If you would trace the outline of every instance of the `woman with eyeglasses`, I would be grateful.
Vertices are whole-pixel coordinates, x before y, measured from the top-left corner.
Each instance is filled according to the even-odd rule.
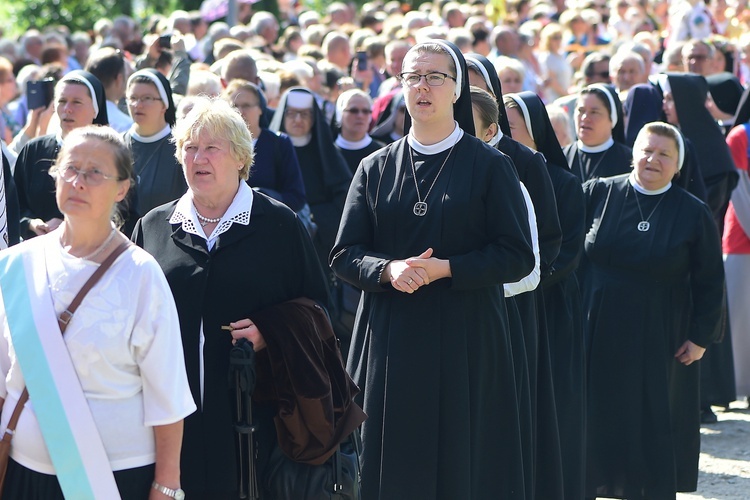
[[[632,149],[625,145],[623,109],[616,91],[612,85],[598,84],[589,85],[581,90],[575,105],[575,124],[578,140],[565,148],[564,153],[569,167],[574,174],[578,176],[582,183],[595,178],[610,177],[631,171]]]
[[[400,77],[406,102],[408,135],[362,160],[351,185],[330,263],[338,276],[362,290],[347,368],[363,391],[357,399],[369,416],[362,426],[362,498],[419,498],[442,499],[526,498],[532,494],[525,490],[518,403],[503,284],[517,281],[531,273],[534,263],[528,216],[519,182],[507,157],[475,137],[466,60],[454,44],[437,40],[414,45],[406,55]]]
[[[54,197],[55,185],[48,172],[68,134],[75,129],[88,125],[108,125],[105,91],[102,84],[95,76],[86,71],[76,70],[65,75],[55,86],[54,107],[60,122],[60,132],[39,137],[28,142],[19,153],[14,174],[14,178],[18,192],[21,215],[21,237],[27,239],[50,232],[57,228],[62,221],[62,215]]]
[[[254,142],[254,161],[247,181],[250,186],[279,201],[283,202],[295,212],[299,212],[306,204],[306,197],[300,168],[294,148],[288,135],[284,133],[270,131],[267,127],[261,125],[261,117],[267,110],[264,93],[254,84],[243,80],[234,79],[221,94],[221,98],[232,105],[239,111],[251,134]]]
[[[336,101],[336,124],[340,130],[335,140],[335,145],[346,161],[352,173],[354,173],[361,160],[384,146],[381,142],[374,140],[368,133],[371,122],[372,112],[372,99],[368,94],[358,89],[351,89],[342,93]]]
[[[62,500],[66,498],[118,498],[129,500],[178,498],[183,419],[196,410],[186,375],[177,310],[165,276],[152,256],[128,242],[112,222],[116,204],[123,200],[132,183],[131,153],[116,132],[108,127],[87,126],[70,131],[50,172],[56,201],[64,217],[57,229],[0,252],[0,428],[7,429],[13,414],[18,412],[2,497],[35,500]],[[73,305],[93,274],[104,271],[75,309]]]
[[[338,295],[337,281],[328,265],[328,257],[334,242],[343,209],[347,191],[352,175],[344,159],[335,146],[330,126],[318,105],[314,94],[306,88],[294,87],[283,94],[270,125],[270,130],[288,134],[294,146],[301,170],[308,202],[317,230],[313,236],[313,240],[321,265],[326,272],[333,297]],[[350,331],[338,321],[339,315],[338,311],[332,311],[332,320],[338,336],[346,338],[350,335]]]
[[[163,75],[156,70],[148,68],[138,71],[131,75],[127,82],[126,97],[129,112],[134,122],[130,130],[123,135],[133,155],[135,184],[134,195],[129,201],[135,204],[134,211],[141,217],[154,208],[183,196],[187,188],[181,167],[175,155],[175,146],[172,140],[172,132],[176,119],[176,111],[169,82]],[[128,228],[132,228],[135,221],[129,221]]]

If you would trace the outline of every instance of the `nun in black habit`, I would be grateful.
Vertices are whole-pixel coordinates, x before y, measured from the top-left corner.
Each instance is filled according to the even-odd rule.
[[[383,147],[383,143],[373,139],[371,135],[367,133],[371,122],[372,112],[372,99],[368,94],[359,89],[351,89],[341,93],[336,102],[334,133],[335,139],[334,144],[346,161],[353,175],[362,159]]]
[[[685,73],[670,73],[659,78],[659,85],[664,94],[664,108],[668,121],[679,128],[684,135],[691,140],[695,147],[698,166],[703,178],[707,193],[707,204],[713,215],[718,231],[719,239],[723,233],[724,218],[732,192],[737,184],[739,177],[722,131],[705,106],[708,90],[707,80],[701,75]],[[716,422],[716,418],[711,409],[710,405],[728,406],[736,397],[732,347],[728,321],[724,321],[723,333],[701,362],[701,399],[702,417],[706,423]]]
[[[446,499],[525,498],[517,403],[503,284],[517,281],[530,273],[534,265],[527,214],[519,184],[507,157],[475,138],[466,66],[460,51],[448,42],[438,41],[414,45],[405,57],[401,79],[413,126],[408,135],[364,160],[353,179],[330,263],[338,276],[363,290],[347,368],[363,391],[359,397],[369,418],[362,426],[362,498],[419,498]]]
[[[49,232],[58,227],[62,220],[62,215],[57,206],[55,195],[55,182],[48,172],[58,153],[65,137],[71,130],[88,125],[108,125],[105,91],[102,84],[93,74],[82,70],[75,70],[68,73],[56,84],[54,102],[56,113],[60,121],[60,132],[39,137],[28,142],[19,153],[14,174],[14,178],[18,194],[21,217],[20,225],[22,238],[29,238]]]
[[[623,111],[621,103],[614,86],[596,83],[589,85],[580,91],[574,115],[578,140],[565,148],[564,152],[568,165],[573,173],[578,176],[582,183],[596,177],[608,177],[629,172],[631,168],[632,151],[625,143]]]
[[[541,498],[559,498],[562,490],[562,465],[559,446],[559,439],[553,388],[548,336],[542,291],[541,287],[533,291],[517,295],[508,299],[514,302],[520,316],[528,362],[531,404],[532,440],[534,471],[533,476],[534,494]],[[466,56],[471,83],[493,94],[501,111],[497,134],[488,143],[510,157],[521,181],[529,192],[536,214],[539,239],[541,275],[542,282],[548,277],[559,252],[562,239],[562,233],[558,216],[554,188],[543,156],[512,138],[503,105],[502,88],[494,66],[484,57],[478,54],[470,54]]]
[[[335,276],[328,266],[328,258],[335,239],[352,175],[344,159],[335,147],[330,127],[318,105],[312,92],[305,88],[293,87],[282,95],[268,130],[287,133],[294,146],[302,175],[308,204],[317,228],[313,241],[319,259],[329,281],[332,296],[337,297],[341,296]],[[349,336],[349,330],[339,322],[340,311],[335,310],[332,316],[337,335],[345,338]],[[340,308],[340,300],[335,300]]]
[[[580,499],[584,498],[585,430],[585,374],[582,311],[579,283],[575,272],[578,267],[583,251],[585,208],[582,188],[579,179],[568,170],[566,161],[551,124],[544,104],[536,94],[527,91],[519,94],[505,94],[506,108],[510,108],[512,101],[520,113],[520,124],[531,142],[526,145],[544,155],[555,191],[557,206],[563,237],[560,251],[549,276],[542,281],[547,330],[549,338],[553,380],[563,468],[564,499]]]
[[[584,185],[586,208],[584,264],[581,268],[588,375],[587,408],[586,497],[674,500],[676,492],[696,490],[700,447],[699,397],[699,364],[695,362],[720,331],[724,293],[724,275],[719,237],[707,206],[685,191],[672,186],[671,179],[679,170],[685,152],[678,129],[660,121],[644,127],[635,143],[632,174],[593,180]]]
[[[393,91],[390,95],[390,103],[378,117],[370,133],[373,138],[383,144],[389,144],[403,137],[404,135],[404,121],[406,113],[404,99],[404,95],[401,89]]]
[[[176,121],[176,111],[169,80],[156,70],[151,68],[138,71],[131,75],[127,83],[127,98],[129,111],[134,121],[133,125],[123,136],[133,155],[133,166],[135,178],[135,188],[130,199],[138,216],[142,216],[154,208],[179,198],[186,192],[187,186],[182,168],[175,155],[175,144],[172,138],[172,130]]]
[[[624,109],[626,128],[626,143],[631,148],[640,130],[645,124],[655,121],[667,121],[662,104],[663,96],[658,85],[646,84],[638,84],[630,89],[624,105]],[[706,202],[706,189],[698,165],[697,155],[694,145],[690,139],[683,137],[685,148],[685,156],[679,177],[673,180],[673,183],[688,191],[702,201]]]

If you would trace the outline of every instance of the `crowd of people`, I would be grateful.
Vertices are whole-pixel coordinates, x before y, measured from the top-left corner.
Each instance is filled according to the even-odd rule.
[[[10,498],[237,499],[321,498],[319,476],[344,498],[668,499],[697,488],[700,424],[717,422],[716,410],[750,394],[750,310],[742,302],[750,286],[750,10],[742,0],[590,0],[436,1],[414,6],[393,2],[331,3],[323,13],[305,9],[302,2],[278,1],[278,17],[239,0],[239,23],[231,27],[214,13],[176,11],[138,21],[126,16],[99,20],[85,33],[57,26],[31,28],[18,37],[0,34],[0,307],[0,427],[12,444],[2,493]],[[229,382],[237,352],[253,359],[258,384],[246,402]],[[236,423],[245,409],[248,425]]]

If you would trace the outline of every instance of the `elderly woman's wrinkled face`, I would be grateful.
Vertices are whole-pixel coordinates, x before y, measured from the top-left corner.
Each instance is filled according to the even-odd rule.
[[[69,132],[77,128],[92,124],[96,116],[92,98],[89,90],[87,86],[83,84],[73,83],[62,83],[57,93],[55,102],[56,112],[60,120],[60,126],[64,137]]]
[[[230,140],[219,137],[214,137],[207,132],[201,132],[197,138],[188,139],[184,141],[180,155],[185,177],[190,190],[197,196],[209,199],[224,199],[228,196],[234,196],[239,186],[240,172],[243,166],[232,154]]]
[[[309,108],[297,108],[289,106],[286,106],[284,114],[284,127],[287,134],[292,137],[304,137],[311,133],[314,122],[314,116],[313,109]]]
[[[361,140],[366,134],[369,128],[372,116],[370,103],[366,98],[360,95],[355,95],[350,98],[343,111],[341,124],[342,132],[348,138],[358,138],[355,140]]]
[[[604,143],[611,137],[613,124],[610,115],[610,111],[599,96],[593,93],[588,93],[580,96],[578,100],[575,115],[575,121],[578,136],[585,145],[590,146],[597,146]]]
[[[679,170],[678,165],[678,149],[675,140],[669,137],[649,132],[638,136],[633,149],[633,163],[636,179],[640,185],[649,190],[656,190],[664,187],[672,180]]]
[[[262,112],[259,99],[249,91],[239,91],[232,96],[231,104],[237,108],[246,124],[251,131],[259,129],[259,122]]]

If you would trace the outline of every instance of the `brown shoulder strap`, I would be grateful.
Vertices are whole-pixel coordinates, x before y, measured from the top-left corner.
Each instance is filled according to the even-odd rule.
[[[64,333],[70,320],[86,295],[93,287],[119,256],[131,245],[131,241],[124,241],[108,256],[86,282],[73,300],[68,308],[58,317],[58,322],[61,332]],[[2,438],[3,442],[11,440],[21,413],[25,404],[29,398],[28,389],[25,387],[16,405],[10,418],[5,432]]]
[[[119,256],[122,253],[131,245],[130,241],[124,241],[113,251],[109,255],[102,263],[99,267],[86,282],[65,311],[63,311],[58,319],[58,323],[63,334],[77,309],[86,295],[93,287]]]

